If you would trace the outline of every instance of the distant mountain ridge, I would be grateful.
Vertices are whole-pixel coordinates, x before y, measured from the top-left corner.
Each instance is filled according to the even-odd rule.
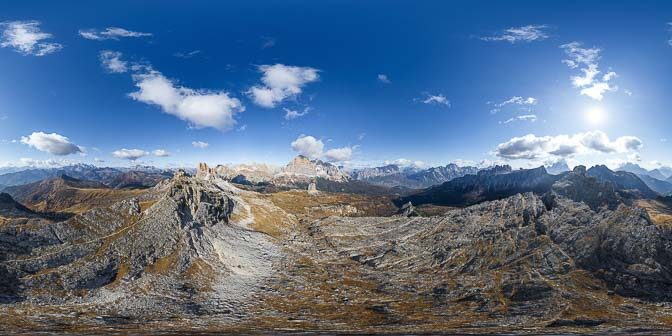
[[[144,187],[149,187],[154,185],[160,180],[171,177],[175,170],[171,169],[164,169],[148,166],[140,166],[119,168],[101,167],[85,164],[77,164],[56,168],[31,168],[0,175],[0,185],[6,187],[27,184],[46,179],[55,178],[64,175],[77,179],[99,182],[112,187],[121,188],[129,186]]]
[[[371,184],[389,187],[402,187],[416,189],[425,188],[434,185],[440,184],[455,178],[471,174],[476,174],[480,169],[476,167],[469,166],[461,167],[452,163],[445,166],[441,166],[422,169],[415,167],[404,167],[392,164],[380,167],[359,169],[354,171],[351,175],[353,179],[367,182]]]
[[[47,179],[23,185],[7,187],[4,191],[17,201],[35,211],[44,212],[69,212],[76,213],[87,210],[93,207],[102,206],[125,199],[140,195],[141,191],[126,189],[114,189],[100,182],[77,179],[66,175],[62,175],[57,177]]]
[[[530,169],[512,170],[510,166],[505,165],[479,171],[477,175],[468,175],[454,179],[437,186],[431,187],[419,193],[401,198],[399,203],[410,202],[415,205],[432,203],[431,204],[455,206],[463,206],[475,204],[486,201],[504,198],[520,193],[529,192],[543,193],[549,190],[552,184],[561,177],[548,174],[544,167]]]
[[[634,163],[625,163],[615,170],[629,172],[635,174],[654,191],[664,195],[667,194],[672,193],[672,176],[669,175],[672,171],[669,167],[663,167],[656,169],[648,170]]]
[[[593,177],[602,184],[590,190],[600,190],[606,193],[610,191],[616,193],[623,198],[641,198],[654,199],[660,195],[649,188],[637,175],[627,172],[615,172],[604,166],[596,166],[586,170],[585,166],[576,166],[572,172],[567,172],[556,175],[549,174],[543,166],[538,168],[513,170],[510,166],[504,165],[482,170],[477,175],[467,175],[427,189],[415,194],[399,198],[396,203],[403,204],[410,201],[413,205],[430,204],[452,206],[467,206],[487,201],[500,199],[520,193],[531,192],[542,194],[551,191],[556,183],[569,177],[584,176]],[[582,183],[569,183],[574,186],[588,184]],[[575,191],[578,198],[581,191]]]
[[[567,161],[562,160],[554,163],[549,166],[546,166],[546,169],[549,174],[557,175],[566,172],[570,171],[570,169],[566,162]]]

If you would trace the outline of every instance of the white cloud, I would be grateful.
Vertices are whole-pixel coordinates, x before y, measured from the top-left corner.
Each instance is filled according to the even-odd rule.
[[[209,143],[201,141],[193,141],[192,144],[192,146],[196,148],[200,148],[203,149],[208,147],[209,145]]]
[[[357,137],[358,140],[361,141],[365,138],[367,134],[365,133],[359,133]]]
[[[146,151],[138,149],[130,149],[122,148],[122,149],[112,152],[112,155],[117,158],[121,159],[134,161],[138,159],[149,155],[150,154]]]
[[[77,163],[77,161],[66,159],[56,159],[38,160],[30,158],[21,158],[14,162],[10,162],[0,163],[0,167],[15,167],[46,168],[52,168],[61,167]]]
[[[512,43],[523,42],[528,42],[545,40],[549,37],[545,30],[549,27],[545,25],[528,25],[526,26],[509,28],[498,34],[493,36],[482,37],[479,39],[486,41],[504,41]]]
[[[68,138],[56,133],[33,132],[31,135],[22,137],[21,138],[20,142],[41,151],[60,156],[78,153],[82,153],[83,151],[80,147],[72,143]]]
[[[294,141],[291,144],[292,149],[296,151],[300,154],[312,158],[318,158],[322,156],[324,147],[324,143],[322,141],[315,138],[313,136],[301,135]]]
[[[134,74],[133,78],[139,90],[130,94],[130,98],[146,103],[160,106],[165,113],[175,116],[190,123],[195,128],[211,127],[223,131],[231,129],[236,123],[234,117],[236,113],[243,112],[245,109],[241,102],[236,98],[229,96],[228,92],[224,91],[196,90],[190,88],[179,86],[174,82],[164,76],[159,72],[149,68],[143,72]]]
[[[522,115],[514,117],[502,122],[504,124],[508,124],[515,121],[525,121],[536,122],[538,118],[537,117],[537,116],[533,114],[528,114],[530,115]]]
[[[62,44],[51,42],[41,42],[52,38],[52,34],[40,31],[40,21],[9,21],[0,23],[0,27],[3,31],[0,41],[0,47],[13,49],[19,53],[25,55],[42,56],[53,53],[62,49]]]
[[[341,147],[343,148],[338,148],[327,150],[324,155],[327,160],[332,162],[336,162],[347,161],[351,159],[353,150],[351,147]]]
[[[428,94],[424,94],[427,96],[423,99],[420,99],[421,102],[425,104],[438,105],[444,105],[448,107],[452,106],[450,102],[444,95],[440,94],[436,95]]]
[[[128,71],[127,63],[121,59],[123,53],[119,52],[107,50],[99,52],[99,58],[102,65],[105,69],[111,73],[123,73]]]
[[[153,151],[153,155],[159,157],[167,157],[171,156],[171,153],[163,149],[158,149]]]
[[[270,37],[262,37],[262,40],[261,49],[265,49],[274,47],[276,45],[276,41],[274,38]]]
[[[513,105],[530,106],[536,105],[539,101],[533,97],[529,97],[525,98],[521,96],[514,96],[502,102],[494,104],[495,108],[491,109],[490,113],[494,114],[498,112],[503,108],[509,105]],[[490,104],[490,102],[487,103]]]
[[[319,70],[309,67],[305,67],[289,66],[281,64],[273,65],[262,65],[257,68],[263,75],[261,80],[263,84],[251,87],[247,93],[257,105],[268,108],[272,108],[286,99],[296,97],[302,93],[302,88],[309,83],[319,80]]]
[[[179,58],[188,59],[193,57],[201,53],[201,50],[192,50],[194,51],[186,52],[176,52],[174,55],[174,56]]]
[[[392,160],[393,161],[387,160],[383,161],[384,165],[389,165],[393,164],[402,167],[424,168],[428,166],[425,162],[416,160],[416,161],[404,158],[398,158],[400,159]]]
[[[541,137],[531,134],[521,137],[515,137],[506,142],[499,144],[495,149],[494,154],[499,157],[506,159],[544,159],[556,157],[569,157],[580,154],[601,153],[632,153],[637,152],[643,147],[643,143],[639,138],[632,136],[623,136],[611,141],[605,132],[599,131],[592,131],[570,135],[546,136]]]
[[[669,141],[668,140],[667,138],[661,138],[660,141],[661,142],[665,143]]]
[[[671,32],[672,34],[672,22],[669,22],[667,23],[668,27],[668,32]],[[672,38],[671,38],[667,40],[668,44],[668,45],[672,46]]]
[[[581,89],[580,94],[599,101],[603,99],[604,93],[612,91],[617,91],[619,88],[608,83],[618,76],[616,72],[610,71],[600,77],[599,62],[601,49],[597,48],[583,48],[581,42],[572,42],[560,46],[565,52],[568,58],[561,61],[572,69],[579,69],[583,75],[576,75],[571,77],[573,86]]]
[[[286,113],[284,117],[286,120],[290,120],[298,118],[303,116],[309,113],[310,109],[310,107],[306,107],[303,111],[293,110],[287,108],[283,108],[283,109]]]
[[[111,39],[113,40],[117,40],[120,38],[126,38],[130,37],[134,38],[141,37],[152,36],[152,34],[148,33],[132,31],[121,28],[115,27],[109,27],[104,30],[90,29],[85,29],[79,30],[79,35],[85,39],[94,40],[98,40],[98,41]]]
[[[377,77],[380,82],[387,84],[391,83],[391,81],[386,74],[378,74]]]

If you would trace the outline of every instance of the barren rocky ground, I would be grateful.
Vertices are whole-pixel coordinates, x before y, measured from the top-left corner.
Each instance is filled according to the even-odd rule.
[[[288,332],[443,333],[447,332],[486,333],[517,332],[536,333],[589,332],[663,333],[672,327],[672,245],[665,205],[646,202],[647,207],[613,203],[607,192],[576,194],[579,175],[545,195],[525,193],[460,209],[435,209],[425,217],[398,216],[390,198],[297,190],[266,194],[243,190],[214,176],[191,177],[180,173],[138,197],[86,211],[63,222],[16,210],[0,223],[0,330],[29,333],[52,331],[85,332]]]

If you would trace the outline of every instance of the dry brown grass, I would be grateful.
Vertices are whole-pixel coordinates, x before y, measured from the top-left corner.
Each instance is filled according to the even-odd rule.
[[[165,275],[169,274],[171,271],[175,271],[177,268],[180,256],[180,247],[176,247],[170,254],[158,259],[153,263],[145,267],[145,272],[154,274]]]
[[[38,202],[32,202],[29,200],[24,200],[25,205],[33,210],[41,212],[59,212],[79,214],[94,208],[109,206],[113,203],[132,198],[145,194],[148,190],[142,190],[136,189],[132,190],[128,189],[90,189],[68,188],[52,194],[46,195],[46,199],[43,199]]]
[[[294,190],[275,193],[271,195],[271,201],[279,207],[290,213],[315,219],[321,218],[334,215],[347,216],[388,216],[396,213],[397,209],[394,205],[389,197],[383,196],[371,196],[341,193],[333,193],[321,192],[315,195],[311,195],[305,191]],[[356,208],[356,212],[350,212],[344,208],[348,206]]]
[[[653,222],[657,225],[662,228],[668,229],[672,229],[672,208],[669,206],[659,201],[655,200],[638,200],[636,205],[646,210]]]
[[[117,269],[117,272],[114,279],[111,283],[107,285],[108,287],[113,289],[118,287],[123,279],[123,277],[127,275],[130,271],[129,266],[128,264],[124,262],[119,265]]]
[[[204,260],[200,258],[196,258],[182,275],[191,285],[193,287],[202,292],[210,292],[214,291],[213,286],[216,280],[216,273],[214,269]]]

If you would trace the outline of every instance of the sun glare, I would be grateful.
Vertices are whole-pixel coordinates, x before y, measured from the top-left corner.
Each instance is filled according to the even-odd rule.
[[[595,106],[588,109],[585,114],[585,118],[588,123],[592,125],[598,125],[602,124],[606,121],[607,115],[604,109],[600,106]]]

